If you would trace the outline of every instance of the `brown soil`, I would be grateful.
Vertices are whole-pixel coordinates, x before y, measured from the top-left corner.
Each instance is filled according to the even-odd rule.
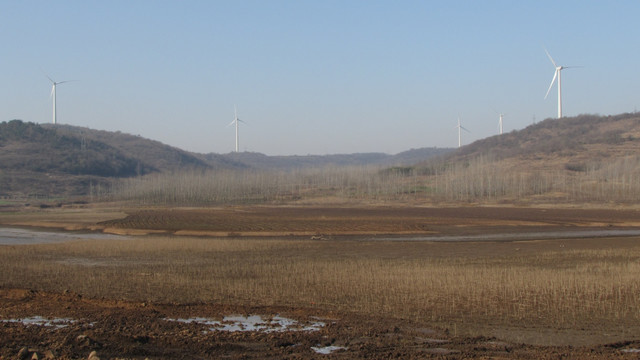
[[[215,209],[164,209],[144,210],[133,212],[122,218],[99,223],[105,232],[138,234],[142,232],[156,233],[161,232],[189,235],[234,236],[332,235],[419,234],[435,234],[450,235],[510,232],[527,232],[537,230],[553,230],[587,228],[607,228],[640,226],[640,210],[563,209],[517,208],[507,207],[337,207],[256,207],[234,207]]]
[[[456,337],[454,329],[438,330],[410,321],[387,318],[383,315],[373,318],[345,313],[326,313],[316,310],[297,308],[258,308],[238,307],[215,304],[194,304],[182,305],[135,303],[109,300],[87,299],[73,293],[55,294],[13,289],[0,289],[0,305],[3,319],[18,319],[38,315],[47,318],[69,318],[77,321],[61,328],[6,322],[0,323],[1,359],[30,358],[37,352],[39,358],[72,359],[86,358],[95,350],[100,358],[157,359],[216,359],[220,358],[269,359],[337,358],[344,359],[388,359],[392,358],[413,359],[431,358],[452,359],[466,358],[493,359],[588,359],[637,358],[637,354],[628,350],[640,348],[640,342],[626,342],[603,346],[587,347],[539,347],[502,341],[496,338],[476,337],[472,338]],[[279,315],[302,322],[322,322],[327,324],[317,331],[262,332],[258,331],[242,332],[209,331],[207,325],[170,321],[166,319],[201,317],[220,319],[231,314],[259,314],[266,318]],[[338,346],[344,348],[327,355],[316,353],[311,347]]]

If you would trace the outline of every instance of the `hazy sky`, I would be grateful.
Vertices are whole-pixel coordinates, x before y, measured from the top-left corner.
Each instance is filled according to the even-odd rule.
[[[395,1],[356,0],[155,1],[20,1],[0,0],[0,122],[17,119],[39,123],[52,122],[51,85],[46,75],[57,81],[78,80],[57,86],[59,123],[139,135],[194,152],[229,153],[235,146],[234,127],[226,127],[233,119],[235,103],[241,119],[240,149],[273,155],[372,152],[396,153],[417,147],[457,147],[457,116],[471,133],[463,133],[463,144],[498,133],[498,111],[505,113],[505,131],[524,128],[535,121],[557,116],[557,89],[543,99],[555,70],[544,51],[545,46],[559,65],[585,67],[563,70],[563,112],[567,117],[584,113],[613,114],[635,111],[640,105],[640,1]]]

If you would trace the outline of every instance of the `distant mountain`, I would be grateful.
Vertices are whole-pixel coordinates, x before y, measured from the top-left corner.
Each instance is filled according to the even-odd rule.
[[[410,165],[424,161],[434,156],[440,155],[452,151],[452,149],[444,148],[422,148],[420,149],[414,149],[394,155],[382,153],[366,153],[323,155],[302,155],[280,156],[269,156],[261,153],[249,152],[228,153],[223,156],[237,163],[245,164],[247,167],[264,170],[287,170],[303,168],[334,166],[338,167],[353,166],[382,165],[380,166]],[[216,157],[221,155],[213,154],[208,154],[204,156],[207,160],[212,156]]]
[[[414,165],[429,159],[454,152],[455,149],[451,148],[439,148],[431,147],[429,148],[425,148],[411,149],[391,156],[382,163],[385,165],[391,165],[395,166],[400,165]]]

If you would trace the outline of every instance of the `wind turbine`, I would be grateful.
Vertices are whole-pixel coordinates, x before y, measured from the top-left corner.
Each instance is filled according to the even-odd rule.
[[[558,83],[558,118],[562,118],[562,106],[561,83],[561,72],[563,69],[579,67],[577,66],[558,66],[547,50],[545,49],[547,55],[554,66],[555,70],[554,76],[546,94],[544,99],[546,99],[557,77]]]
[[[466,130],[464,131],[470,132],[469,130],[465,128],[461,125],[460,119],[458,116],[458,123],[456,127],[458,130],[458,148],[462,147],[461,146],[461,130]]]
[[[52,79],[48,76],[46,77],[51,81],[52,85],[51,96],[53,100],[53,124],[57,124],[57,120],[56,101],[56,89],[57,85],[65,83],[70,81],[63,81],[57,82]]]
[[[503,133],[503,118],[505,114],[500,112],[498,112],[495,108],[493,109],[499,116],[499,134],[502,135]]]
[[[234,106],[234,119],[228,126],[234,125],[235,123],[235,135],[236,133],[235,142],[235,153],[239,152],[239,122],[243,122],[244,124],[244,121],[240,120],[237,115],[237,109],[235,105]]]

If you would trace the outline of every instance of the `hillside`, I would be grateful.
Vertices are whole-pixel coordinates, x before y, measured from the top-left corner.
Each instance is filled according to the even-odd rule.
[[[135,159],[149,168],[153,172],[168,172],[182,170],[229,168],[244,167],[221,156],[213,156],[205,162],[200,155],[187,152],[160,142],[129,134],[99,130],[67,125],[42,124],[43,128],[54,130],[58,133],[84,140],[86,144],[104,143]]]
[[[574,165],[590,163],[637,154],[640,149],[640,113],[627,113],[614,116],[584,115],[559,119],[547,119],[521,130],[494,136],[477,141],[437,159],[449,163],[458,163],[481,157],[492,162],[500,161],[513,163],[532,170],[536,168],[545,169],[567,169]]]
[[[161,143],[136,136],[65,125],[37,124],[16,120],[0,123],[0,196],[24,196],[81,195],[88,193],[89,188],[109,184],[115,179],[144,175],[157,172],[168,172],[193,169],[208,170],[218,167],[234,168],[242,165],[235,165],[223,158],[206,162],[197,156]]]

